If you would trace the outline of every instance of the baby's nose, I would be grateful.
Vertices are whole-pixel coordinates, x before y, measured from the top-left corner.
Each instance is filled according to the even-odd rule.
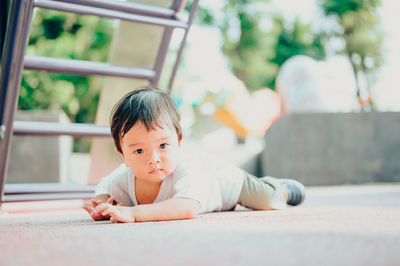
[[[155,152],[151,158],[150,157],[148,163],[149,165],[158,164],[160,163],[160,158],[158,154],[156,153]]]
[[[152,161],[152,160],[148,162],[149,165],[158,164],[161,162],[158,160]]]

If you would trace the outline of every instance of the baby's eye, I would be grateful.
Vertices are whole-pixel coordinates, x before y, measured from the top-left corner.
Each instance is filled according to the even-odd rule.
[[[142,154],[144,152],[143,149],[138,149],[133,152],[136,154]]]
[[[166,149],[168,146],[168,144],[164,143],[162,144],[160,144],[160,148],[162,149]]]

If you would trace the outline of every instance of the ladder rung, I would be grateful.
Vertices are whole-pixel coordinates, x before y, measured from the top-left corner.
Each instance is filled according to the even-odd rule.
[[[147,4],[130,2],[103,0],[56,0],[59,2],[64,2],[68,3],[94,7],[124,12],[132,14],[165,18],[170,18],[176,15],[176,11],[172,9],[160,6]]]
[[[134,22],[144,23],[154,25],[172,27],[178,28],[182,28],[186,29],[188,26],[188,24],[175,17],[169,19],[165,18],[152,17],[148,16],[132,14],[113,10],[109,10],[100,8],[60,2],[48,0],[35,0],[35,7],[50,9],[61,11],[69,12],[82,15],[90,15],[107,18],[114,19],[119,19]]]
[[[155,76],[155,72],[150,69],[139,68],[129,67],[114,65],[108,63],[94,62],[80,60],[76,60],[55,58],[32,56],[25,56],[24,61],[24,68],[28,70],[44,70],[50,72],[63,73],[77,75],[100,75],[121,77],[130,78],[145,79],[152,80]]]
[[[21,135],[42,136],[54,136],[67,135],[77,137],[110,137],[111,135],[109,127],[105,126],[101,126],[90,124],[76,124],[78,123],[65,124],[53,122],[44,122],[22,121],[14,121],[14,127],[13,134],[21,136]]]
[[[47,193],[93,193],[95,189],[95,185],[79,185],[71,184],[49,183],[34,183],[36,184],[28,183],[23,183],[19,184],[5,184],[4,191],[5,195],[18,194],[24,194]]]
[[[80,199],[89,199],[94,198],[95,194],[93,193],[82,193],[79,192],[75,193],[49,193],[27,194],[7,195],[5,194],[2,198],[1,202],[16,202],[33,201],[54,200]]]

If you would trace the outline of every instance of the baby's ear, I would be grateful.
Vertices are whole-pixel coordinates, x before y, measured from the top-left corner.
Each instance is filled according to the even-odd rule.
[[[116,152],[122,156],[124,159],[124,157],[123,153],[116,148],[115,147]]]
[[[182,143],[183,138],[183,134],[182,133],[178,139],[178,146],[180,147]]]

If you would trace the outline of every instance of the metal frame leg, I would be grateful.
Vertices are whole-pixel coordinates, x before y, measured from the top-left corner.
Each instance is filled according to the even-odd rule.
[[[163,67],[164,66],[171,40],[174,30],[173,28],[169,27],[168,27],[164,29],[164,30],[162,38],[157,55],[155,64],[154,65],[155,76],[151,82],[151,86],[154,87],[158,87]],[[171,6],[171,9],[175,11],[176,14],[182,3],[182,1],[176,0],[174,0]]]
[[[167,54],[170,45],[171,37],[172,39],[173,29],[171,28],[165,28],[163,34],[162,39],[160,45],[156,60],[154,67],[155,75],[154,79],[151,80],[151,86],[154,87],[158,87],[161,75],[162,70],[164,65]]]
[[[3,46],[5,42],[6,25],[7,25],[8,12],[9,8],[10,0],[3,0],[5,1],[0,1],[0,63],[2,59]]]
[[[173,84],[178,67],[181,60],[187,37],[188,34],[197,9],[199,0],[194,0],[191,7],[190,12],[190,14],[188,20],[188,26],[185,31],[180,47],[179,47],[175,62],[169,81],[167,90],[168,94],[171,94]]]
[[[33,9],[33,0],[13,0],[10,15],[7,26],[5,37],[5,41],[2,54],[3,56],[1,66],[0,89],[0,207],[4,193],[4,187],[6,176],[10,147],[13,131],[13,126],[14,116],[17,106],[22,73],[24,56],[28,38]]]

